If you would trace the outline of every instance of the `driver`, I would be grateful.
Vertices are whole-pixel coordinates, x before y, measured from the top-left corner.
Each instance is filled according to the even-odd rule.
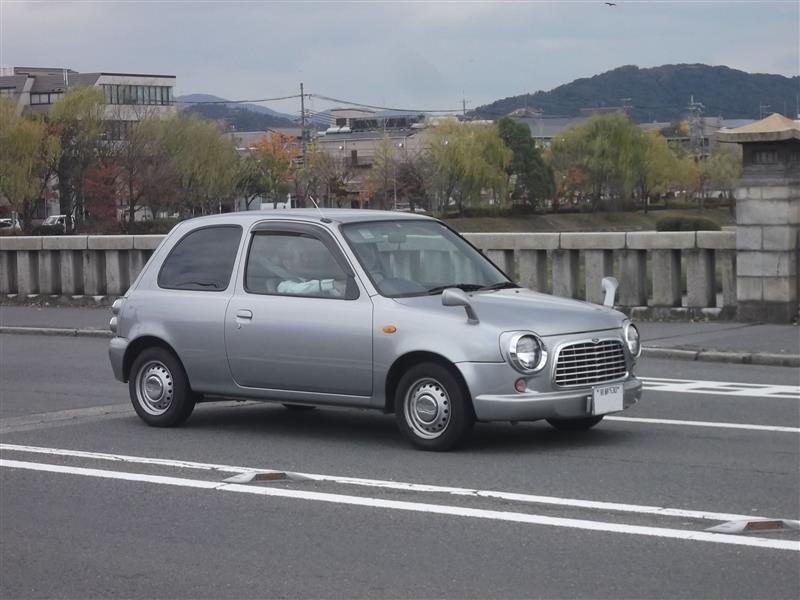
[[[289,245],[284,245],[278,253],[279,266],[272,269],[283,279],[276,287],[277,293],[316,296],[344,297],[346,289],[346,282],[337,280],[333,278],[327,279],[305,279],[302,274],[308,272],[306,256]]]

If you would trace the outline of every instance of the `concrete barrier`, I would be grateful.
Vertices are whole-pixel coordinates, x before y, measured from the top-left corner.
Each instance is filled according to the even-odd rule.
[[[473,233],[464,235],[510,276],[529,288],[562,296],[601,302],[600,280],[608,274],[620,280],[618,304],[625,309],[650,309],[653,316],[669,316],[671,311],[690,316],[732,316],[737,297],[736,254],[736,232],[627,232],[555,233]],[[124,294],[164,236],[98,236],[0,237],[0,295],[25,300],[35,297],[116,296]],[[427,250],[415,260],[436,260],[435,252]],[[396,259],[414,260],[409,256]]]

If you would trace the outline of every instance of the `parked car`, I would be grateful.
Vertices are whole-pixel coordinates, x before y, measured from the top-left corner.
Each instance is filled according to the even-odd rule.
[[[40,226],[36,229],[35,233],[42,235],[62,235],[66,232],[68,220],[68,215],[52,215],[45,218],[42,222]]]
[[[131,400],[140,418],[152,426],[176,426],[187,419],[198,401],[225,398],[276,401],[294,409],[328,405],[368,408],[394,413],[400,430],[417,448],[449,450],[466,437],[475,421],[528,421],[545,419],[558,429],[581,430],[595,426],[607,414],[620,411],[639,401],[642,385],[633,373],[641,345],[636,327],[621,313],[609,307],[556,297],[521,288],[456,232],[434,219],[414,214],[359,210],[294,210],[234,213],[193,219],[178,224],[163,241],[127,293],[112,304],[110,356],[115,378],[128,383]]]
[[[0,218],[0,230],[10,230],[21,231],[21,227],[19,221],[15,220],[11,218]]]

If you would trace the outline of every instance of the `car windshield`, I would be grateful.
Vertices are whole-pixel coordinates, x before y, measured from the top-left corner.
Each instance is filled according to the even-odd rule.
[[[437,294],[449,287],[458,287],[467,291],[517,286],[473,247],[442,224],[434,221],[399,220],[348,224],[341,227],[344,236],[359,261],[380,293],[387,297],[401,297]]]
[[[54,225],[58,223],[58,216],[49,216],[43,221],[43,225]]]

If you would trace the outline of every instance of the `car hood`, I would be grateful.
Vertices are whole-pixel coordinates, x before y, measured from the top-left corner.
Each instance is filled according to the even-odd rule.
[[[621,313],[605,306],[543,294],[522,288],[481,292],[471,292],[467,294],[481,324],[496,327],[499,331],[530,330],[542,336],[588,332],[619,328],[626,317]],[[396,298],[395,301],[406,306],[432,312],[451,311],[464,311],[462,307],[444,307],[441,302],[441,295]]]

